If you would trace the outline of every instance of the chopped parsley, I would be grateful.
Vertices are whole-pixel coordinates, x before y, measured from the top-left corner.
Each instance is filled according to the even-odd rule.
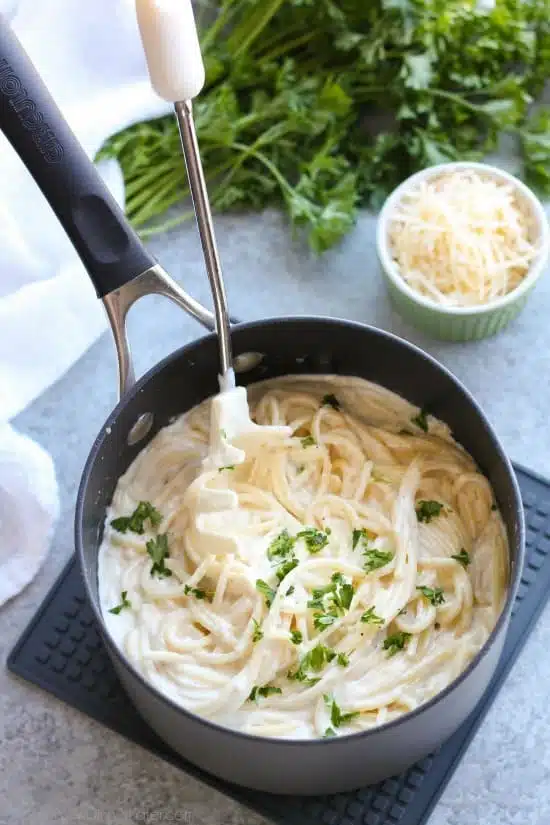
[[[352,549],[354,549],[359,545],[363,548],[362,550],[364,557],[363,565],[366,572],[368,573],[385,566],[393,559],[394,554],[390,551],[383,551],[372,547],[370,543],[372,534],[364,528],[354,529],[352,535]]]
[[[330,532],[332,531],[328,527],[324,532],[313,527],[308,527],[298,533],[296,539],[304,538],[308,551],[312,554],[316,554],[328,544]]]
[[[458,562],[465,568],[469,565],[471,561],[469,553],[463,548],[462,548],[459,553],[451,556],[451,557]]]
[[[439,516],[443,508],[443,504],[434,500],[420,500],[416,508],[416,514],[419,522],[428,523],[435,517]]]
[[[429,429],[428,421],[427,417],[428,413],[424,408],[419,413],[411,419],[412,423],[416,425],[426,433],[428,433]]]
[[[352,583],[344,578],[341,573],[337,572],[332,575],[330,584],[324,587],[313,589],[312,594],[313,598],[308,601],[307,606],[318,611],[314,615],[314,625],[316,629],[322,630],[334,623],[337,618],[349,610],[355,590]]]
[[[347,667],[349,664],[349,655],[343,652],[341,652],[337,654],[336,660],[338,665],[342,667]]]
[[[313,649],[306,654],[301,660],[297,671],[288,673],[288,678],[310,685],[314,684],[320,680],[309,678],[309,672],[318,673],[322,671],[325,666],[333,661],[337,654],[334,650],[321,644],[317,644]]]
[[[376,625],[383,625],[385,620],[374,612],[374,607],[371,606],[368,610],[363,613],[361,617],[361,622],[364,623]]]
[[[252,642],[254,643],[260,641],[263,637],[263,631],[260,624],[253,618],[254,629],[252,637]]]
[[[333,729],[338,727],[351,721],[359,716],[359,712],[342,713],[340,708],[332,696],[327,694],[323,697],[330,714],[330,719]]]
[[[444,593],[442,589],[438,587],[436,588],[430,588],[426,586],[417,586],[417,590],[434,606],[438,606],[444,603],[445,601]]]
[[[359,542],[363,541],[367,546],[370,538],[369,532],[364,528],[354,529],[352,535],[352,549],[355,549]]]
[[[297,645],[302,643],[303,639],[303,635],[301,631],[296,629],[294,629],[290,631],[290,637],[293,644]]]
[[[282,692],[281,688],[267,685],[263,686],[254,686],[251,691],[248,697],[248,701],[256,701],[260,697],[266,698],[271,695],[279,694],[283,693]]]
[[[298,566],[299,562],[295,556],[283,562],[277,569],[276,574],[277,578],[280,584],[284,578],[294,569]]]
[[[117,616],[123,609],[127,608],[131,608],[131,602],[127,598],[127,591],[121,591],[121,600],[120,604],[110,609],[109,612]]]
[[[219,472],[226,470],[230,471],[235,469],[235,465],[226,465],[219,468],[218,469]]]
[[[316,442],[314,437],[311,434],[307,436],[302,438],[301,439],[301,443],[303,448],[307,448],[311,446],[316,446]]]
[[[150,572],[151,576],[157,575],[159,577],[171,577],[172,571],[164,565],[166,560],[170,556],[169,552],[167,534],[159,534],[156,538],[148,540],[146,544],[146,549],[153,562]]]
[[[293,594],[295,590],[295,586],[293,584],[292,586],[288,588],[285,595],[288,596],[292,595]]]
[[[278,535],[270,544],[267,551],[268,558],[271,562],[274,558],[285,558],[292,553],[296,540],[296,538],[290,535],[287,529],[283,529]]]
[[[258,579],[256,582],[256,590],[261,593],[264,597],[266,606],[269,608],[271,605],[276,594],[276,591],[269,586],[264,580]]]
[[[144,524],[146,520],[150,521],[152,527],[158,527],[162,520],[162,515],[150,502],[144,501],[140,501],[137,507],[130,516],[122,516],[111,521],[111,526],[117,531],[123,533],[130,531],[142,535],[144,532]]]
[[[294,556],[293,549],[296,542],[296,537],[292,537],[286,528],[270,543],[267,552],[267,556],[270,561],[276,559],[280,561],[280,565],[276,572],[279,583],[299,564],[298,559]]]
[[[386,638],[383,643],[383,649],[388,651],[388,657],[392,657],[399,651],[404,650],[411,637],[411,633],[402,632],[398,632],[391,635]]]
[[[199,600],[205,600],[212,601],[211,596],[205,591],[201,589],[192,587],[188,585],[184,585],[184,594],[193,596]]]
[[[331,738],[336,736],[336,734],[333,728],[329,727],[328,727],[324,733],[322,738]]]
[[[385,566],[392,561],[394,554],[390,551],[384,551],[373,548],[367,548],[364,552],[364,560],[363,565],[366,572],[368,573]]]
[[[340,402],[334,394],[325,394],[322,400],[322,406],[329,406],[336,410],[340,410]]]

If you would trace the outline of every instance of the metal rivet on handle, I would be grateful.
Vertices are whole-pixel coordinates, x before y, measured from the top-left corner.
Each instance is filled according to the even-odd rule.
[[[140,415],[131,429],[127,438],[127,442],[129,446],[133,446],[143,439],[149,432],[153,424],[154,418],[153,413],[145,413]]]
[[[238,355],[234,358],[234,369],[235,373],[240,373],[249,372],[260,364],[263,360],[265,356],[264,354],[257,352],[246,352]]]

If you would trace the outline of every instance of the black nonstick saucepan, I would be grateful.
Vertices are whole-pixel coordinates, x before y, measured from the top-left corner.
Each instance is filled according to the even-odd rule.
[[[134,383],[124,328],[126,309],[142,295],[157,291],[176,301],[206,327],[213,329],[213,316],[183,292],[163,271],[136,236],[68,127],[14,34],[5,22],[0,22],[0,126],[49,201],[83,262],[111,321],[120,364],[121,400],[99,433],[86,463],[77,500],[75,538],[87,594],[110,657],[128,695],[152,728],[177,752],[206,771],[231,782],[256,789],[285,794],[325,794],[363,786],[399,772],[434,749],[450,736],[474,709],[491,680],[499,661],[522,566],[524,547],[524,528],[521,501],[513,470],[483,412],[465,388],[446,369],[416,347],[392,335],[359,323],[312,317],[275,318],[253,323],[234,324],[231,337],[241,383],[246,384],[268,377],[302,373],[355,375],[380,383],[449,423],[457,440],[473,455],[493,487],[506,524],[511,553],[511,582],[504,610],[486,644],[459,678],[427,704],[397,720],[366,732],[326,740],[294,741],[260,738],[230,730],[198,717],[174,704],[144,680],[110,639],[103,622],[98,598],[97,561],[106,509],[119,477],[158,430],[172,419],[217,392],[218,348],[215,334],[208,334],[175,352]]]

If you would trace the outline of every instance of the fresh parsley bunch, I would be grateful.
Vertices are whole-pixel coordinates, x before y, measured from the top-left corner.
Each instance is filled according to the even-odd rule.
[[[207,71],[207,84],[194,106],[202,157],[214,208],[220,211],[282,206],[294,228],[305,230],[310,246],[319,253],[337,243],[353,227],[358,207],[376,207],[400,181],[422,167],[455,159],[479,159],[495,148],[502,131],[516,136],[526,182],[550,195],[550,110],[543,108],[531,115],[531,105],[539,97],[550,74],[550,0],[497,0],[492,12],[479,8],[475,0],[274,0],[222,0],[216,10],[205,1],[198,5],[198,20]],[[187,199],[188,193],[175,119],[170,116],[130,127],[109,140],[99,155],[119,160],[125,176],[127,212],[133,223],[147,234],[173,226],[192,214],[190,208],[164,224],[158,220],[168,208]]]

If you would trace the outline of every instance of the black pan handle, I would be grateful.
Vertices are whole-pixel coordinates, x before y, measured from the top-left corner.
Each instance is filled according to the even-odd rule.
[[[15,34],[0,13],[0,127],[44,194],[80,257],[100,298],[119,288],[157,263],[141,242],[68,125]]]

